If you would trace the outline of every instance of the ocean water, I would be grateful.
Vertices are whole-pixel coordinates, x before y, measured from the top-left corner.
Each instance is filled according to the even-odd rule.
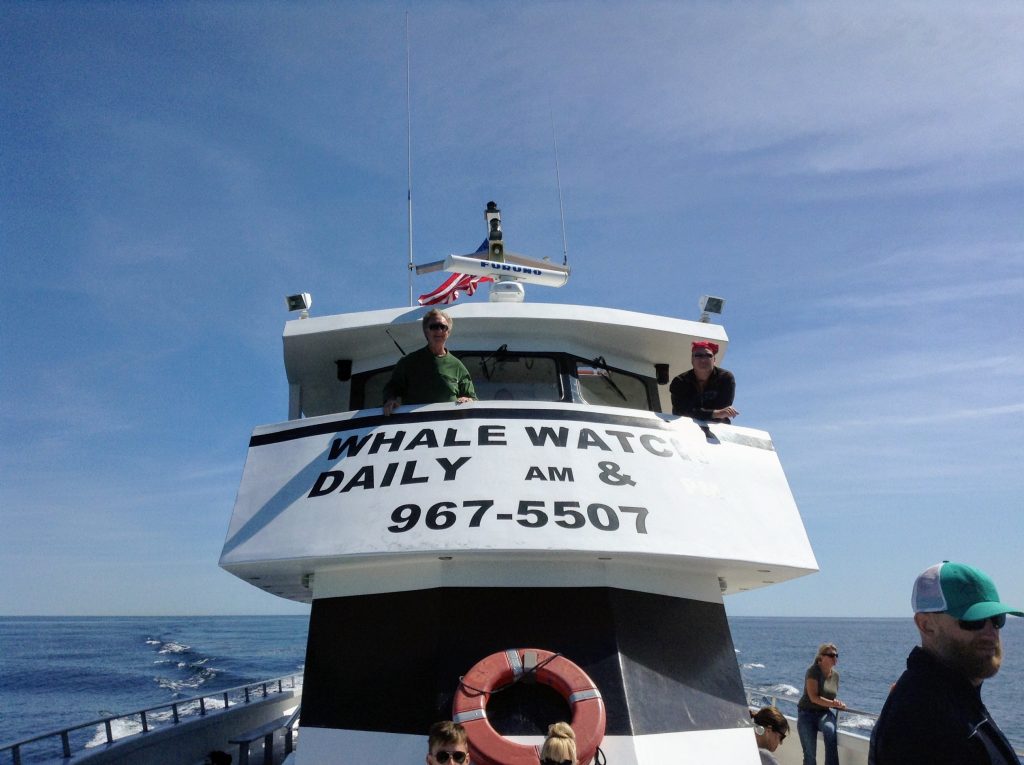
[[[306,616],[214,617],[0,617],[0,745],[97,718],[302,671],[307,631]],[[878,713],[890,686],[903,669],[906,655],[916,641],[916,632],[910,619],[852,619],[731,617],[730,625],[744,683],[764,694],[797,699],[804,672],[821,642],[835,642],[840,649],[841,697],[852,708]],[[1001,672],[984,684],[983,697],[997,722],[1017,748],[1024,751],[1024,619],[1010,619],[1003,631],[1004,663]],[[841,719],[848,728],[868,732],[872,722],[859,714],[847,713]],[[98,731],[87,730],[78,737],[86,742],[97,739]],[[127,722],[114,735],[133,733]],[[26,762],[36,759],[29,751]]]
[[[0,617],[0,746],[71,725],[249,683],[299,672],[303,669],[308,618],[304,616],[221,617]],[[44,751],[37,744],[25,750],[25,763],[60,754],[56,745]],[[73,738],[78,746],[101,740],[102,726],[98,730],[88,729]],[[114,727],[115,738],[141,730],[141,724],[125,721]]]

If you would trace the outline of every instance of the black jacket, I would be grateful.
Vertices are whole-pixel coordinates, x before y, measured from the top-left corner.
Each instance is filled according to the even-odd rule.
[[[735,379],[732,373],[727,370],[715,367],[712,372],[703,392],[698,390],[696,376],[692,369],[678,376],[672,380],[670,387],[673,414],[707,420],[729,423],[729,418],[713,419],[713,411],[733,405],[735,390]]]
[[[1019,765],[1019,759],[981,701],[980,687],[975,687],[964,677],[949,668],[921,647],[915,647],[907,659],[907,668],[892,690],[872,731],[868,765]]]

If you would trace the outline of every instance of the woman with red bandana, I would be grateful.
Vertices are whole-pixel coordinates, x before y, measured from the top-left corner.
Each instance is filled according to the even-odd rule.
[[[671,382],[670,389],[673,414],[711,421],[728,423],[740,413],[732,406],[735,393],[735,378],[731,372],[717,367],[715,363],[719,345],[709,341],[697,341],[692,343],[691,357],[692,369],[678,376]]]

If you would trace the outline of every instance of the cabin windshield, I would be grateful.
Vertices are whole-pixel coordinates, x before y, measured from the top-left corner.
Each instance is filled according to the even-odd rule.
[[[456,352],[471,374],[478,398],[483,401],[508,401],[571,402],[653,411],[660,411],[657,385],[653,377],[644,376],[606,365],[603,359],[588,360],[562,353],[516,353],[503,348],[493,351]],[[350,405],[352,409],[376,408],[383,406],[383,390],[391,376],[392,366],[353,375]]]
[[[563,397],[557,361],[552,357],[534,356],[522,356],[503,353],[493,355],[461,354],[460,358],[472,375],[478,399],[485,400],[560,401]]]
[[[584,402],[597,405],[644,409],[649,408],[648,391],[643,380],[633,375],[612,370],[605,366],[596,366],[591,363],[576,362],[576,376],[579,382],[580,391]]]

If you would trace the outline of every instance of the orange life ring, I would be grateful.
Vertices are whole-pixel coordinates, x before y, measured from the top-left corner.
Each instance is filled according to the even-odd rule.
[[[540,649],[525,648],[508,650],[490,655],[473,666],[460,682],[453,703],[453,720],[466,727],[473,765],[537,765],[539,759],[537,747],[513,742],[499,734],[487,719],[486,706],[492,692],[521,678],[529,671],[534,671],[536,680],[557,690],[568,702],[572,711],[571,726],[576,736],[578,762],[587,763],[594,756],[605,732],[606,724],[605,706],[600,692],[589,676],[576,664],[559,654]]]

